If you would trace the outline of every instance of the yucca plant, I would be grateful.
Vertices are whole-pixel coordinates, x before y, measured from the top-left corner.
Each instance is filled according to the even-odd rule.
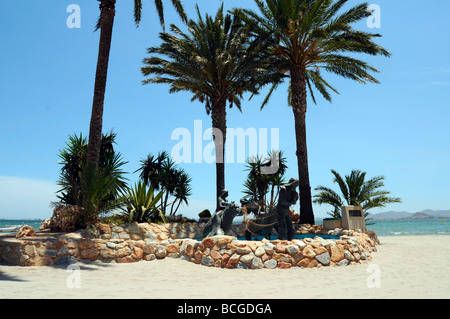
[[[248,158],[246,162],[246,169],[248,172],[247,178],[244,183],[244,189],[243,193],[246,194],[247,198],[260,203],[262,210],[267,212],[268,210],[276,205],[278,194],[278,187],[284,182],[284,175],[287,169],[286,160],[282,151],[272,151],[268,153],[268,157],[256,156],[257,157]],[[272,174],[263,174],[263,168],[271,165],[273,158],[278,161],[278,170]],[[270,191],[270,198],[266,197]]]
[[[165,192],[161,191],[155,195],[153,184],[147,187],[143,181],[139,181],[124,194],[122,206],[120,210],[122,215],[126,217],[128,221],[135,221],[139,223],[146,222],[157,222],[159,219],[165,222],[165,218],[161,208],[160,200]]]
[[[82,134],[69,136],[69,140],[66,144],[66,147],[61,150],[59,155],[62,167],[57,184],[62,188],[57,192],[57,196],[59,203],[54,204],[73,205],[80,207],[80,216],[76,216],[78,220],[79,228],[84,228],[89,224],[98,220],[98,216],[116,208],[119,204],[118,200],[122,191],[126,188],[126,182],[125,173],[121,167],[127,163],[122,158],[121,154],[115,151],[114,148],[116,133],[111,132],[102,136],[100,159],[97,167],[91,163],[87,163],[87,152],[88,146],[87,139]]]
[[[120,207],[123,203],[123,198],[118,195],[122,188],[121,181],[120,181],[112,176],[104,173],[101,169],[97,168],[91,163],[86,163],[80,175],[81,194],[82,200],[80,212],[76,217],[77,221],[77,227],[82,229],[99,221],[102,214],[106,214]]]
[[[169,213],[169,207],[170,205],[170,215],[175,215],[175,214],[182,203],[188,205],[188,198],[192,195],[192,190],[190,184],[192,179],[184,169],[178,167],[176,164],[166,151],[161,151],[156,157],[151,154],[149,154],[145,160],[141,160],[141,167],[136,172],[140,171],[140,180],[146,185],[152,185],[157,190],[161,189],[164,193],[164,195],[161,199],[161,209],[164,215]]]

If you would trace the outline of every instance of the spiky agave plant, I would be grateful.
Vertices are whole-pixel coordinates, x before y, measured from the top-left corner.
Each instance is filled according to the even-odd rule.
[[[160,191],[155,196],[155,190],[153,184],[147,187],[143,181],[139,181],[124,193],[122,206],[120,209],[121,214],[129,221],[135,221],[140,223],[145,222],[157,222],[159,219],[166,223],[161,207],[160,199],[162,198],[164,192]]]

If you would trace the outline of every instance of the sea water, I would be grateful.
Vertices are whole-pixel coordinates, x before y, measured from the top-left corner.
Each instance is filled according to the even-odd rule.
[[[0,220],[0,234],[3,233],[12,233],[16,232],[24,225],[28,225],[32,227],[37,231],[38,231],[41,224],[42,220]]]
[[[373,220],[367,221],[367,224],[373,223],[373,225],[367,225],[367,229],[375,232],[379,236],[408,236],[431,235],[450,235],[450,219],[400,219],[396,220]]]

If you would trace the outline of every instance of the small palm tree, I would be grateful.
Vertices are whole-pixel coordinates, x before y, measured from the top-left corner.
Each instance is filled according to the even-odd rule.
[[[271,36],[274,40],[274,44],[271,48],[273,55],[272,66],[278,68],[280,72],[289,76],[290,80],[288,102],[292,109],[295,122],[296,152],[298,164],[300,203],[300,223],[314,224],[310,182],[309,177],[306,138],[306,124],[307,98],[308,92],[315,103],[314,87],[327,100],[331,102],[330,90],[337,93],[337,90],[328,83],[323,76],[323,70],[361,83],[379,83],[369,72],[379,72],[375,68],[354,57],[355,53],[390,56],[387,50],[372,41],[381,35],[355,30],[352,25],[370,16],[367,2],[352,7],[342,13],[338,13],[348,0],[254,0],[261,14],[249,10],[235,9],[236,14],[240,14],[254,32],[256,37],[264,37]],[[270,95],[279,83],[275,83],[264,101],[262,107],[266,104]]]
[[[170,211],[170,215],[174,215],[182,203],[188,204],[188,199],[192,193],[190,184],[192,179],[184,169],[178,167],[172,159],[171,159],[166,151],[161,151],[155,158],[153,155],[149,154],[146,159],[141,161],[141,167],[135,172],[140,171],[140,180],[147,185],[152,185],[157,190],[162,190],[165,194],[160,198],[161,202],[161,209],[164,215],[168,212],[168,206],[171,205]],[[174,198],[171,203],[169,200],[171,195]]]
[[[244,183],[244,189],[243,193],[247,195],[247,197],[253,201],[260,203],[262,211],[268,212],[273,207],[276,205],[278,194],[275,190],[277,188],[284,182],[284,175],[287,169],[286,160],[282,151],[271,151],[266,158],[258,156],[254,158],[249,158],[246,162],[246,169],[248,172],[247,178]],[[273,158],[278,159],[278,168],[276,172],[272,174],[262,174],[262,168],[271,164]],[[267,195],[270,191],[270,197],[268,200]]]
[[[391,192],[379,189],[384,186],[383,180],[386,178],[383,176],[377,176],[365,181],[366,173],[359,170],[352,170],[351,173],[343,178],[334,170],[330,170],[334,176],[333,182],[338,184],[341,195],[337,192],[327,187],[319,186],[314,189],[320,193],[314,195],[314,203],[319,205],[328,204],[334,208],[333,212],[328,214],[336,218],[341,218],[340,212],[343,205],[361,206],[364,212],[364,216],[367,216],[370,209],[378,207],[385,207],[386,204],[395,203],[400,203],[402,199],[388,196]]]
[[[175,186],[174,190],[173,195],[175,199],[172,205],[170,215],[175,216],[181,204],[188,205],[188,200],[192,193],[192,189],[190,185],[192,178],[183,170],[181,170],[178,175],[178,179]],[[174,209],[176,202],[177,205],[174,211]]]
[[[176,25],[171,25],[171,31],[175,34],[163,33],[159,34],[162,44],[158,47],[150,47],[147,52],[152,55],[144,60],[145,66],[141,68],[144,76],[154,76],[143,81],[144,84],[154,83],[170,85],[170,93],[185,91],[192,92],[192,101],[197,100],[205,105],[207,115],[211,114],[216,161],[216,199],[225,187],[225,168],[223,159],[226,136],[226,106],[235,106],[241,111],[241,100],[245,92],[257,93],[260,86],[273,81],[278,74],[270,73],[271,67],[268,61],[269,52],[264,48],[268,45],[262,40],[250,42],[249,31],[241,22],[239,18],[229,14],[223,15],[223,3],[214,17],[207,15],[203,18],[197,5],[198,21],[188,20],[188,26],[189,34],[184,33]]]
[[[98,0],[100,3],[100,16],[98,20],[96,30],[100,29],[99,49],[97,62],[97,66],[95,78],[94,93],[90,124],[89,139],[89,146],[87,158],[88,163],[98,166],[102,132],[102,126],[104,99],[106,88],[107,74],[111,44],[113,27],[115,15],[115,8],[116,0]],[[139,26],[141,20],[142,6],[142,0],[134,0],[134,18],[136,26]],[[188,20],[180,0],[170,0],[183,21]],[[164,28],[164,23],[163,4],[162,0],[155,0],[155,4],[162,27]]]
[[[163,169],[163,164],[169,157],[167,151],[160,151],[156,157],[150,153],[145,160],[141,160],[141,167],[136,171],[141,171],[140,175],[140,179],[147,185],[154,185],[155,189],[160,189],[162,181],[161,173]]]

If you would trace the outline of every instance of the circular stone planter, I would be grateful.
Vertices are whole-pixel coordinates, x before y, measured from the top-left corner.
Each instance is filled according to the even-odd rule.
[[[340,218],[327,218],[323,220],[323,227],[327,229],[328,230],[332,230],[338,228],[342,228],[342,219]]]

